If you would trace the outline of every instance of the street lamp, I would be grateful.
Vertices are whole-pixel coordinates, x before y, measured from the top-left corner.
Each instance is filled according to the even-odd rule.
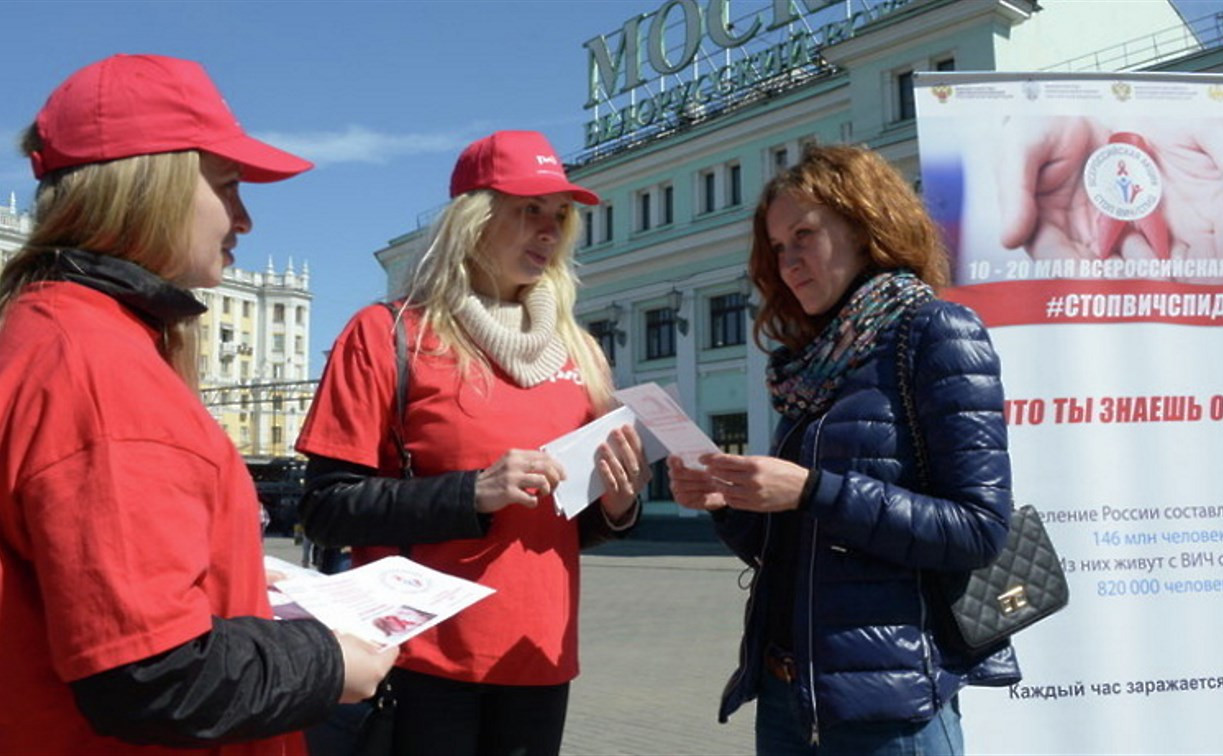
[[[758,306],[754,300],[754,290],[752,282],[747,272],[743,272],[738,279],[739,293],[742,295],[745,306],[750,316],[754,319],[758,312]]]
[[[619,323],[623,310],[622,306],[613,301],[609,308],[609,317],[608,321],[616,342],[620,346],[624,346],[627,339],[627,332],[619,327]]]
[[[683,293],[673,286],[671,290],[667,295],[667,299],[668,305],[672,311],[678,331],[683,335],[687,335],[689,328],[689,321],[685,318],[681,317],[679,313],[681,307],[683,303]]]

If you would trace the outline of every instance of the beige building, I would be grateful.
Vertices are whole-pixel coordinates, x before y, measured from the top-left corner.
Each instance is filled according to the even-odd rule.
[[[32,224],[32,217],[27,213],[18,210],[16,203],[16,194],[11,192],[8,204],[0,207],[0,268],[23,245],[31,230]]]
[[[194,292],[210,309],[200,318],[200,346],[199,364],[203,401],[245,457],[275,457],[293,455],[292,447],[313,396],[313,384],[309,379],[310,294],[308,265],[299,274],[290,260],[284,270],[277,273],[270,259],[263,273],[231,268],[225,271],[222,283],[214,289]]]

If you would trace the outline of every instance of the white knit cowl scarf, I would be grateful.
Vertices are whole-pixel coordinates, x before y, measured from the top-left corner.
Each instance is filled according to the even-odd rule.
[[[567,362],[568,356],[565,346],[557,331],[556,300],[548,282],[541,281],[529,289],[521,302],[505,302],[475,294],[468,295],[456,313],[456,318],[475,344],[485,353],[490,360],[510,375],[520,387],[530,388],[552,378]]]

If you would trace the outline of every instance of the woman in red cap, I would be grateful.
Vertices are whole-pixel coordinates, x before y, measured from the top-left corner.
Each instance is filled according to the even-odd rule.
[[[396,308],[373,305],[358,313],[337,340],[297,447],[310,458],[301,512],[307,536],[328,546],[355,545],[357,562],[369,558],[370,547],[390,547],[434,568],[496,588],[494,595],[403,645],[390,685],[400,699],[394,733],[396,754],[556,754],[560,748],[570,681],[577,675],[578,549],[631,527],[639,511],[637,496],[650,476],[639,438],[630,425],[615,429],[597,451],[597,465],[607,492],[572,521],[556,513],[550,496],[565,472],[540,446],[588,422],[611,407],[610,371],[598,346],[574,319],[573,248],[581,223],[572,203],[596,204],[598,196],[569,182],[559,159],[542,134],[504,130],[471,144],[460,156],[451,180],[451,201],[438,221],[430,243]],[[403,370],[411,377],[404,413],[396,412],[397,381]],[[403,477],[398,437],[410,455],[410,477]],[[407,348],[403,365],[396,364],[396,329]]]
[[[256,492],[239,454],[197,397],[195,328],[203,307],[187,290],[215,286],[251,220],[237,192],[240,181],[275,182],[311,168],[309,163],[246,136],[199,64],[167,57],[118,55],[83,68],[54,91],[23,139],[39,182],[35,227],[27,243],[0,275],[0,636],[0,752],[53,754],[161,753],[206,747],[225,753],[299,753],[305,744],[293,731],[325,717],[334,703],[368,698],[390,665],[392,654],[379,654],[313,620],[274,622],[268,606]]]

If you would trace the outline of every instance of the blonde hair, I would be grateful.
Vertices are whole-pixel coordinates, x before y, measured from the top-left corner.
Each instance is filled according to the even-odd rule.
[[[949,261],[939,230],[927,212],[922,201],[901,174],[878,153],[862,146],[810,144],[806,146],[799,163],[770,180],[764,187],[753,218],[753,231],[748,273],[763,298],[752,328],[755,341],[763,350],[765,337],[799,350],[817,336],[823,324],[821,318],[807,315],[781,279],[777,256],[770,241],[766,222],[769,205],[784,192],[802,201],[823,204],[840,215],[863,241],[869,268],[879,270],[907,268],[935,289],[949,284]]]
[[[130,261],[164,278],[175,278],[187,265],[185,252],[199,172],[199,155],[195,150],[139,156],[78,166],[50,173],[40,182],[35,199],[35,226],[25,244],[0,273],[0,317],[28,283],[55,278],[54,257],[58,249],[77,248]],[[163,358],[194,389],[198,389],[198,318],[192,317],[166,327],[158,348]],[[33,125],[23,134],[22,149],[27,155],[41,148],[41,141]]]
[[[421,327],[438,337],[440,354],[453,353],[461,375],[475,367],[486,380],[491,374],[491,367],[485,354],[477,347],[454,315],[473,290],[472,275],[496,277],[496,271],[483,253],[483,238],[491,220],[504,206],[506,195],[485,189],[466,193],[453,199],[433,227],[429,246],[419,261],[406,287],[404,308],[415,308],[421,311]],[[555,296],[558,335],[579,370],[591,401],[600,414],[610,408],[612,384],[610,370],[598,344],[577,322],[574,315],[578,281],[574,267],[574,249],[581,230],[580,213],[570,210],[562,221],[556,251],[536,285],[548,284]]]

